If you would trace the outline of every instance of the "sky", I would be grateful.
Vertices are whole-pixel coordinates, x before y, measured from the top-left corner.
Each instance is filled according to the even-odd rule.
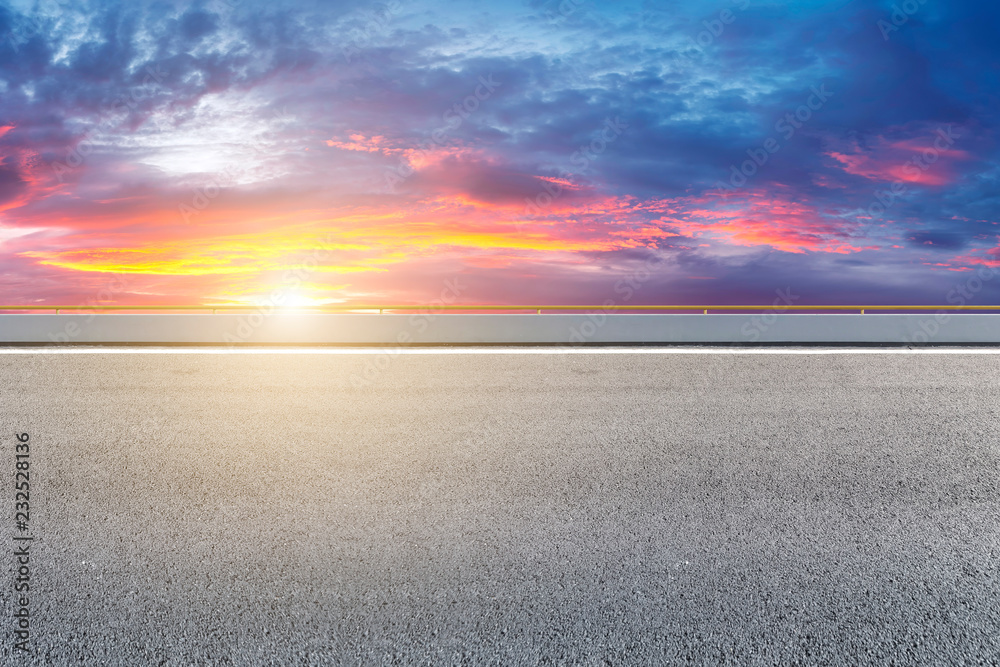
[[[470,304],[768,304],[780,298],[803,304],[999,304],[1000,165],[997,141],[1000,83],[999,6],[971,0],[818,0],[468,1],[206,0],[202,2],[0,0],[0,302],[8,304],[424,304],[436,301]]]

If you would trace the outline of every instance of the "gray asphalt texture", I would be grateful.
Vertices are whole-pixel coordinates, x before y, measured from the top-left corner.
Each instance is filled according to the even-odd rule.
[[[554,355],[302,356],[266,355],[0,355],[0,414],[5,535],[13,535],[13,433],[31,434],[32,657],[14,652],[10,630],[12,557],[7,558],[0,664],[156,665],[461,664],[1000,665],[1000,355]],[[376,358],[382,367],[363,388],[352,383]]]

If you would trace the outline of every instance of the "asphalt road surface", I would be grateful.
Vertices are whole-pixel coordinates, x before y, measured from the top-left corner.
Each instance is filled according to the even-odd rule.
[[[0,354],[0,421],[4,581],[0,664],[146,665],[467,664],[997,665],[1000,658],[1000,355],[876,354],[512,354],[398,355],[24,354]],[[29,656],[14,647],[17,537],[30,534]],[[30,434],[30,522],[20,533],[14,520],[15,436],[19,432]]]

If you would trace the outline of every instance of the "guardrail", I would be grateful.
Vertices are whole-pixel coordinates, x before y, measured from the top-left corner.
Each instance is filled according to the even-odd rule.
[[[297,308],[275,308],[216,304],[191,306],[20,306],[0,305],[0,345],[57,344],[124,345],[184,344],[205,345],[332,345],[365,346],[453,345],[784,344],[961,344],[1000,345],[1000,305],[974,306],[893,305],[859,306],[676,305],[636,306],[541,305],[335,304]]]
[[[780,312],[839,312],[864,314],[868,311],[912,312],[917,311],[1000,311],[1000,305],[751,305],[485,305],[438,305],[434,304],[412,305],[329,305],[294,307],[280,307],[260,305],[173,305],[169,306],[147,305],[95,305],[91,306],[71,305],[0,305],[0,312],[87,312],[114,312],[137,311],[164,312],[244,312],[264,309],[300,313],[372,313],[433,311],[438,312],[512,312],[535,311],[538,315],[547,312],[587,312],[591,311],[612,312],[633,311],[666,312],[683,312],[700,311],[704,314],[727,312],[775,311]]]

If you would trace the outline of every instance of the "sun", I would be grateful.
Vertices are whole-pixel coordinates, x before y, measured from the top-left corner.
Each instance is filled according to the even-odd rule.
[[[300,294],[290,294],[281,304],[281,308],[292,309],[301,309],[318,307],[330,304],[330,299],[321,299]]]

